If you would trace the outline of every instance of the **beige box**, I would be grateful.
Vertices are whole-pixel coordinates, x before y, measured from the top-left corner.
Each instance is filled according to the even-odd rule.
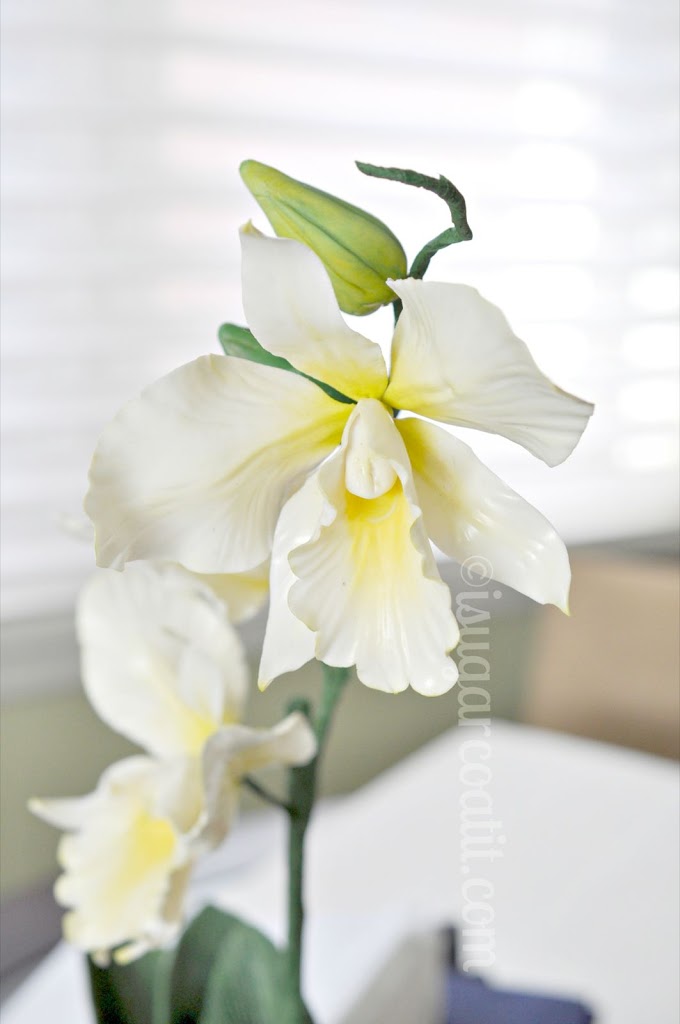
[[[676,564],[645,559],[580,558],[574,561],[570,617],[563,616],[551,608],[541,609],[537,633],[537,646],[525,696],[524,719],[530,723],[677,758],[680,754],[680,660],[679,655],[680,583]]]

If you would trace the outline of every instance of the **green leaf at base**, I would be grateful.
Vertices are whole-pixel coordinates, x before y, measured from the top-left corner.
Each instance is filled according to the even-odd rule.
[[[154,951],[125,966],[113,964],[106,968],[99,967],[88,957],[91,992],[98,1024],[167,1024],[169,1017],[169,977],[173,959],[173,951]]]
[[[265,936],[236,918],[232,918],[230,929],[222,942],[211,972],[199,1024],[287,1024],[301,1019],[292,1006],[285,975],[285,954],[275,948]]]
[[[182,937],[176,952],[170,989],[171,1011],[167,1019],[170,1024],[289,1024],[299,1024],[301,1009],[306,1024],[313,1024],[306,1010],[294,1004],[288,985],[285,953],[279,950],[260,932],[237,918],[210,906],[195,918]],[[120,1024],[116,1019],[110,1024]]]

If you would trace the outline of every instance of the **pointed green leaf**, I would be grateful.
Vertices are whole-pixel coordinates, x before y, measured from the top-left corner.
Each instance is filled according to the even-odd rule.
[[[285,968],[285,956],[260,932],[231,915],[214,908],[206,908],[190,925],[179,944],[175,957],[171,985],[171,1011],[167,1018],[168,1024],[290,1024],[313,1024],[305,1008],[294,1005],[289,993]],[[119,1024],[118,1020],[112,1019],[111,1024]]]
[[[348,404],[352,404],[353,400],[344,395],[329,385],[297,370],[289,361],[284,358],[273,355],[261,346],[249,329],[228,323],[221,325],[218,331],[218,338],[223,350],[226,355],[244,359],[295,373],[306,378],[326,392],[330,397],[337,401]]]
[[[233,356],[261,364],[275,367],[293,372],[297,372],[290,362],[284,358],[273,355],[263,348],[248,328],[242,327],[228,323],[220,325],[218,332],[219,341],[226,355]]]

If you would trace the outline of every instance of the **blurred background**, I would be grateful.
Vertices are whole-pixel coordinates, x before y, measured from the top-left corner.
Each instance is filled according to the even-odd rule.
[[[2,783],[2,900],[15,911],[50,886],[57,835],[25,812],[27,796],[86,792],[105,765],[129,748],[95,719],[80,693],[72,614],[77,591],[93,564],[90,545],[79,537],[88,463],[99,431],[124,401],[176,365],[217,349],[216,328],[223,320],[241,321],[237,228],[248,218],[267,224],[237,176],[241,159],[256,158],[370,210],[396,231],[410,256],[446,226],[446,208],[431,195],[359,175],[354,159],[446,174],[465,194],[474,240],[436,256],[428,277],[470,283],[502,307],[544,371],[562,387],[596,403],[596,415],[570,462],[552,471],[511,443],[477,433],[470,442],[495,471],[548,516],[573,549],[574,579],[571,621],[503,589],[491,626],[492,713],[673,757],[678,757],[678,265],[677,12],[674,0],[484,0],[475,3],[391,0],[250,0],[245,4],[190,0],[4,0],[2,43],[3,198]],[[339,718],[325,771],[326,792],[350,790],[456,722],[456,692],[432,702],[409,692],[394,700],[355,685]],[[313,668],[253,699],[253,719],[274,721],[291,692],[317,687]],[[386,311],[361,322],[366,334],[387,342],[391,315]],[[262,617],[245,629],[255,658]],[[454,590],[462,587],[452,564],[441,569]]]

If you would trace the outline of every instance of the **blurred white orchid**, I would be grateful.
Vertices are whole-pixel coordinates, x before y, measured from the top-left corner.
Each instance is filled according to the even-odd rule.
[[[30,810],[48,823],[69,833],[59,841],[58,860],[63,872],[55,886],[56,901],[71,910],[63,916],[64,938],[81,949],[92,953],[98,964],[107,965],[113,947],[117,962],[126,962],[173,937],[181,922],[184,892],[193,860],[190,844],[174,815],[185,810],[181,798],[176,809],[167,798],[175,796],[176,773],[168,771],[168,765],[140,755],[116,763],[104,772],[94,793],[80,798],[30,801]],[[200,806],[199,793],[195,793],[196,809]]]
[[[31,810],[49,823],[73,833],[62,840],[58,857],[64,872],[54,891],[59,902],[71,909],[63,921],[67,939],[105,963],[112,948],[118,961],[126,962],[175,934],[181,922],[184,891],[195,858],[218,845],[227,833],[236,811],[241,777],[270,763],[304,764],[316,753],[316,740],[306,716],[295,712],[271,729],[254,729],[239,724],[248,690],[243,649],[227,617],[225,607],[206,584],[176,565],[129,564],[123,573],[99,570],[86,585],[79,600],[77,619],[85,692],[102,720],[152,755],[127,758],[105,771],[94,793],[79,799],[31,801]]]
[[[447,656],[459,636],[447,591],[439,576],[428,537],[458,561],[480,554],[493,565],[495,578],[541,602],[566,606],[570,577],[567,551],[549,522],[479,462],[467,445],[420,416],[504,435],[553,466],[568,457],[592,413],[592,406],[556,388],[540,371],[499,310],[467,286],[408,280],[388,282],[404,304],[393,340],[390,377],[379,347],[350,328],[343,320],[322,262],[297,240],[267,238],[248,225],[242,231],[244,309],[253,334],[265,349],[354,401],[343,404],[301,375],[227,356],[206,356],[174,371],[125,406],[101,436],[92,464],[86,510],[95,524],[98,562],[115,568],[137,558],[169,558],[198,573],[235,573],[260,565],[273,551],[271,607],[260,684],[316,655],[332,666],[356,665],[362,682],[392,692],[410,685],[427,695],[444,692],[455,682],[456,668]],[[394,417],[397,410],[410,410],[418,417]]]

